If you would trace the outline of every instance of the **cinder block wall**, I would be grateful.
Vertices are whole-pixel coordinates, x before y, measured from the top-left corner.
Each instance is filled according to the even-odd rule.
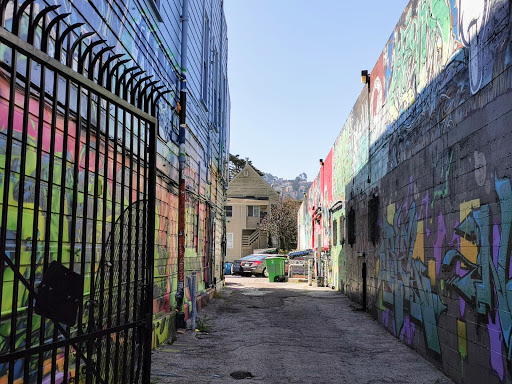
[[[298,215],[301,248],[314,247],[318,232],[326,237],[336,271],[334,285],[356,302],[362,302],[362,264],[367,264],[368,311],[390,332],[460,383],[496,383],[512,381],[511,357],[512,296],[510,250],[512,215],[512,153],[510,144],[512,133],[512,30],[510,1],[494,0],[427,1],[410,0],[371,73],[370,93],[364,88],[331,151],[332,165],[320,171]],[[330,215],[329,208],[342,201],[342,209]],[[337,223],[337,242],[333,242],[334,219]]]

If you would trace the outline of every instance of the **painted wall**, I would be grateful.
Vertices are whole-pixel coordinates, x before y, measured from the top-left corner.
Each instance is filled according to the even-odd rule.
[[[160,102],[158,114],[159,122],[157,197],[154,303],[154,345],[158,345],[169,333],[170,323],[174,318],[174,296],[177,284],[178,150],[178,120],[172,109],[178,101],[181,46],[181,1],[160,1],[160,22],[148,3],[132,0],[120,2],[101,0],[82,1],[52,0],[47,2],[36,0],[35,12],[46,6],[60,4],[59,13],[72,13],[63,21],[67,24],[84,22],[81,32],[96,31],[116,53],[122,53],[132,60],[129,66],[135,64],[176,92]],[[230,104],[227,77],[227,47],[226,24],[221,0],[190,0],[189,57],[186,70],[188,82],[188,127],[186,149],[187,160],[186,249],[185,273],[197,272],[197,291],[201,298],[206,295],[207,289],[223,279],[223,242],[225,229],[224,207],[229,147],[229,112]],[[27,162],[22,233],[16,233],[15,213],[18,206],[16,187],[19,180],[19,145],[14,148],[11,175],[5,175],[6,134],[9,99],[9,79],[0,75],[0,194],[3,194],[5,177],[11,177],[9,203],[14,213],[8,217],[8,238],[12,244],[17,236],[22,238],[22,274],[30,264],[32,227],[35,216],[29,212],[34,199],[30,181],[35,175],[35,151],[29,151]],[[57,217],[69,212],[72,196],[67,196],[64,212],[53,209],[51,233],[46,234],[44,224],[46,206],[42,206],[39,213],[38,266],[36,280],[41,278],[44,241],[55,241],[59,230]],[[11,300],[2,300],[0,326],[0,352],[9,349]],[[126,207],[131,206],[137,197],[127,192],[122,206],[112,207],[112,177],[108,182],[106,202],[108,221],[115,222]],[[20,285],[16,340],[22,347],[26,333],[23,314],[29,294]],[[211,49],[207,58],[209,76],[207,96],[202,99],[201,86],[203,48],[203,39],[209,39]],[[70,140],[68,140],[67,165],[72,171],[74,162],[84,160],[74,155],[74,125],[69,123]],[[69,248],[71,229],[64,219],[63,261],[69,260],[75,251]],[[14,125],[15,139],[22,130],[22,93],[16,95],[17,106]],[[59,114],[56,119],[58,128],[56,154],[63,157],[62,135],[63,117]],[[109,176],[125,173],[127,181],[130,176],[119,154],[116,167],[110,165]],[[3,294],[6,298],[13,289],[13,272],[5,269]],[[30,126],[37,127],[38,99],[32,98],[30,102]],[[0,61],[10,62],[11,50],[0,44]],[[37,141],[37,129],[28,129],[29,147],[34,148]],[[10,30],[12,23],[12,2],[6,16],[6,27]],[[48,108],[45,114],[45,127],[49,132],[52,111]],[[96,236],[97,245],[102,241],[99,231],[90,231],[88,243]],[[89,193],[94,194],[94,173],[89,171]],[[205,15],[209,19],[210,31],[205,37],[203,25]],[[0,383],[5,379],[7,365],[0,365]],[[60,175],[62,163],[58,158],[53,171]],[[99,146],[102,156],[108,152],[112,158],[112,149]],[[48,172],[48,162],[46,157],[43,161],[43,178]],[[49,188],[43,186],[41,197],[45,203]],[[48,152],[50,134],[43,143],[43,151]],[[17,379],[24,372],[21,365],[14,374]],[[49,256],[51,260],[57,251],[52,243]],[[47,337],[52,338],[53,329],[48,322]],[[57,208],[60,189],[53,192]],[[35,327],[33,343],[38,342],[39,332]],[[189,306],[193,299],[189,294],[184,303]],[[63,380],[62,374],[57,372],[57,383]],[[64,351],[59,351],[58,361],[62,360]],[[81,236],[82,228],[76,228],[77,236]],[[94,158],[89,168],[94,171]],[[83,167],[79,176],[85,178]]]
[[[368,310],[389,331],[460,383],[512,383],[512,298],[510,232],[512,223],[512,157],[509,144],[512,132],[512,37],[511,2],[505,0],[410,0],[371,73],[371,85],[369,94],[365,85],[330,152],[332,155],[332,199],[319,194],[317,185],[327,181],[320,171],[298,215],[301,249],[313,246],[312,230],[331,234],[331,255],[338,274],[334,286],[344,290],[353,301],[362,302],[362,264],[367,263]],[[324,226],[344,220],[346,233],[351,223],[347,222],[348,212],[353,208],[355,244],[339,243],[343,231],[338,230],[338,244],[332,244],[332,232]],[[322,213],[341,201],[343,208],[330,213],[329,219],[313,223],[318,207]],[[377,235],[375,241],[369,240],[373,232]],[[378,205],[369,206],[370,199]]]

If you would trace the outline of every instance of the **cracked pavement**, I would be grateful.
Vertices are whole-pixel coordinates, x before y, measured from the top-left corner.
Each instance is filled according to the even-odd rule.
[[[198,317],[204,320],[209,328],[208,333],[185,330],[177,335],[175,343],[162,345],[152,354],[152,383],[226,383],[248,380],[264,383],[393,383],[446,384],[453,382],[411,349],[391,335],[367,314],[354,310],[349,299],[340,293],[327,288],[311,287],[301,282],[271,283],[265,278],[226,276],[226,285],[221,298],[216,298],[198,313]]]

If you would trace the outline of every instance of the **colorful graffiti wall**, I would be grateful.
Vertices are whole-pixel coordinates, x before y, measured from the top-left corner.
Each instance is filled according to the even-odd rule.
[[[313,231],[329,234],[330,253],[337,273],[333,285],[347,294],[353,301],[361,302],[363,288],[368,292],[368,310],[387,330],[440,368],[459,383],[497,383],[512,382],[511,316],[512,268],[510,247],[512,158],[508,143],[512,134],[512,2],[504,0],[410,0],[371,73],[370,89],[364,88],[330,152],[332,156],[330,186],[321,170],[298,214],[300,248],[314,247]],[[367,287],[362,287],[362,263],[367,265]],[[318,184],[331,191],[332,197],[318,190]],[[315,223],[321,210],[323,218]]]
[[[125,212],[137,209],[137,191],[119,187],[119,179],[132,186],[145,183],[129,168],[134,161],[129,154],[114,153],[112,142],[108,146],[81,132],[79,151],[75,151],[76,132],[75,119],[65,123],[60,108],[54,117],[50,106],[44,106],[42,157],[37,157],[39,99],[34,95],[30,95],[23,201],[19,201],[21,144],[23,117],[24,89],[17,89],[13,101],[9,97],[10,79],[6,70],[12,59],[11,49],[0,43],[0,195],[4,194],[5,179],[9,178],[9,189],[7,228],[7,249],[14,253],[16,239],[21,238],[20,272],[28,277],[33,244],[37,244],[35,282],[42,280],[43,257],[55,258],[59,247],[64,265],[82,252],[87,252],[90,261],[94,252],[99,253],[114,224]],[[82,22],[81,33],[93,31],[112,48],[112,54],[123,54],[136,65],[173,90],[159,106],[158,113],[159,124],[156,201],[156,236],[153,297],[154,326],[153,345],[157,346],[171,336],[177,285],[178,157],[178,119],[175,111],[179,90],[181,35],[181,2],[161,2],[159,15],[139,2],[125,1],[121,6],[115,2],[99,0],[80,2],[61,0],[42,1],[36,0],[32,9],[36,13],[48,5],[59,5],[58,13],[70,13],[62,20],[63,26]],[[224,203],[229,145],[229,95],[227,81],[227,44],[225,20],[221,0],[208,0],[204,2],[191,2],[189,68],[185,68],[188,79],[189,118],[186,139],[186,235],[185,274],[197,273],[196,288],[186,287],[186,307],[196,300],[202,303],[216,282],[223,279],[223,257],[221,243],[224,236]],[[23,347],[27,336],[26,324],[28,292],[21,284],[17,287],[19,301],[13,304],[11,299],[14,278],[12,271],[5,267],[3,275],[0,328],[0,354],[7,353],[12,338],[16,338],[16,346]],[[92,214],[85,211],[83,203],[100,189],[104,191],[97,212],[106,212],[107,229],[92,226],[82,227],[83,217]],[[202,93],[202,65],[198,65],[204,38],[210,39],[221,55],[206,61],[211,64],[207,96]],[[9,107],[14,102],[14,111],[12,160],[10,166],[10,174],[6,174],[6,160]],[[46,320],[45,333],[42,337],[37,326],[41,321],[35,315],[32,344],[42,344],[55,336],[52,321]],[[55,161],[50,172],[50,128],[52,119],[56,120],[57,129],[54,146]],[[39,210],[34,214],[34,178],[42,177]],[[5,16],[5,28],[11,31],[13,6],[19,2],[9,2]],[[203,36],[203,15],[207,15],[216,27]],[[72,227],[69,215],[71,203],[78,205],[76,227]],[[85,271],[85,287],[91,287],[90,274],[98,271],[89,265]],[[8,364],[0,364],[0,382],[7,381]],[[23,368],[21,362],[13,375],[17,382],[23,381]],[[23,204],[23,223],[19,226],[16,220],[17,206]],[[15,336],[11,334],[11,312],[17,311]],[[88,139],[99,153],[96,165],[96,152],[82,149]],[[61,371],[52,373],[57,383],[67,381]],[[26,58],[20,57],[17,70],[24,74]],[[55,48],[55,32],[51,37],[49,53]],[[64,350],[58,350],[57,362],[64,361]],[[73,180],[73,167],[78,164],[78,180]],[[50,373],[46,367],[43,382],[50,382]],[[74,184],[79,184],[76,200],[72,193]],[[63,127],[67,124],[67,141],[63,137]],[[45,243],[51,244],[46,254],[42,248]],[[35,173],[38,162],[41,166],[41,175]],[[34,222],[37,229],[37,239],[33,239]],[[84,191],[84,179],[88,179],[88,190]],[[212,112],[208,113],[202,104],[209,105]],[[61,174],[66,180],[61,191]],[[51,172],[55,175],[52,182],[47,176]],[[83,238],[87,249],[80,248]],[[196,292],[198,297],[191,297],[190,291]],[[67,163],[63,170],[63,157]]]

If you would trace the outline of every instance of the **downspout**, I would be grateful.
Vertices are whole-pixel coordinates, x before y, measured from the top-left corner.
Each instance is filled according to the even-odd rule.
[[[182,14],[181,18],[182,24],[181,49],[181,73],[180,96],[179,133],[179,189],[178,222],[178,277],[177,290],[175,295],[178,314],[177,322],[179,327],[184,325],[183,303],[184,295],[185,265],[185,221],[186,199],[185,166],[186,168],[186,110],[187,88],[186,76],[188,39],[188,22],[189,20],[188,7],[189,0],[182,0]]]

